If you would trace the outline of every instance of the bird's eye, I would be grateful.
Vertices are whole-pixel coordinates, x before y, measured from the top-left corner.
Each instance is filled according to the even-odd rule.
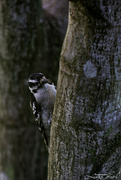
[[[29,82],[29,87],[33,87],[38,85],[37,81],[36,83],[30,82]]]

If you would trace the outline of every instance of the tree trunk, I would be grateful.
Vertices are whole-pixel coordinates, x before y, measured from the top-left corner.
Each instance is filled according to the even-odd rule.
[[[69,22],[67,32],[62,50],[60,61],[60,66],[57,90],[57,95],[51,129],[50,151],[49,158],[49,164],[48,180],[82,180],[94,178],[97,179],[111,179],[115,180],[119,176],[121,165],[121,92],[121,42],[121,1],[117,0],[113,1],[91,0],[93,1],[81,1],[77,0],[75,1],[71,1],[69,7]]]
[[[30,93],[27,86],[27,80],[30,74],[34,72],[41,72],[47,57],[46,44],[41,4],[41,0],[35,1],[26,1],[8,0],[2,1],[0,0],[0,171],[4,171],[8,175],[10,179],[21,180],[29,180],[46,179],[47,173],[47,152],[39,131],[35,125],[34,118],[31,110],[29,105],[30,97]]]
[[[30,97],[30,93],[27,86],[27,79],[30,74],[36,72],[42,72],[46,77],[52,79],[56,83],[58,70],[58,62],[60,54],[60,51],[66,29],[67,19],[64,14],[62,18],[56,16],[56,14],[51,14],[47,8],[44,12],[40,0],[34,1],[5,0],[5,1],[0,0],[0,177],[2,177],[5,172],[9,176],[10,180],[45,180],[47,177],[47,152],[39,131],[35,124],[33,115],[29,105]],[[62,26],[62,20],[63,22],[63,29]]]

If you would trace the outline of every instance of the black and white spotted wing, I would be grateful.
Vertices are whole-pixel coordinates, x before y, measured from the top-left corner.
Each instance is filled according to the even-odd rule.
[[[44,141],[46,145],[46,146],[48,150],[48,140],[46,136],[45,131],[42,120],[41,115],[41,105],[38,105],[35,98],[33,94],[31,92],[31,96],[30,107],[32,108],[33,114],[35,118],[35,121],[44,139]]]

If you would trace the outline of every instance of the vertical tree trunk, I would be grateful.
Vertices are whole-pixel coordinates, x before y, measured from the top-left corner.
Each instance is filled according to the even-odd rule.
[[[5,1],[0,0],[0,171],[7,173],[10,179],[24,180],[24,179],[28,180],[46,179],[47,173],[47,152],[40,133],[35,125],[34,118],[30,109],[29,104],[30,97],[29,96],[29,91],[27,85],[27,79],[30,74],[36,72],[42,72],[49,78],[56,82],[58,69],[58,61],[61,47],[66,27],[67,18],[65,18],[65,13],[62,18],[50,13],[48,9],[43,12],[40,0],[34,1],[5,0]],[[61,5],[59,9],[63,9]],[[5,173],[1,172],[0,175]]]
[[[46,54],[47,54],[45,41],[46,43],[44,31],[42,9],[40,0],[36,1],[30,1],[6,0],[4,1],[0,1],[0,166],[0,170],[5,172],[9,175],[10,179],[21,180],[28,180],[46,179],[47,169],[47,152],[44,144],[42,140],[39,131],[35,125],[34,118],[30,109],[29,104],[30,99],[29,92],[27,85],[27,79],[30,74],[34,72],[41,72],[47,58]]]
[[[121,88],[121,35],[121,3],[119,0],[111,1],[105,1],[98,0],[90,1],[81,1],[77,0],[70,2],[69,10],[69,21],[68,28],[61,54],[59,76],[58,80],[57,95],[51,130],[51,136],[49,160],[49,165],[48,180],[82,180],[94,178],[99,180],[99,173],[101,178],[116,179],[119,174],[121,166],[121,92],[120,94]]]

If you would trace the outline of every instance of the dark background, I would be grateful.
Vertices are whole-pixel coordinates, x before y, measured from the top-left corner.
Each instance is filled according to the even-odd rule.
[[[43,0],[43,3],[39,0],[35,1],[21,0],[6,0],[4,1],[0,0],[0,178],[6,179],[7,177],[11,180],[47,180],[47,166],[48,154],[40,133],[35,124],[33,115],[29,105],[30,95],[27,85],[27,79],[31,73],[38,72],[42,72],[46,77],[50,79],[56,84],[57,82],[59,63],[59,59],[62,45],[66,30],[68,13],[68,5],[67,1],[51,0]]]

